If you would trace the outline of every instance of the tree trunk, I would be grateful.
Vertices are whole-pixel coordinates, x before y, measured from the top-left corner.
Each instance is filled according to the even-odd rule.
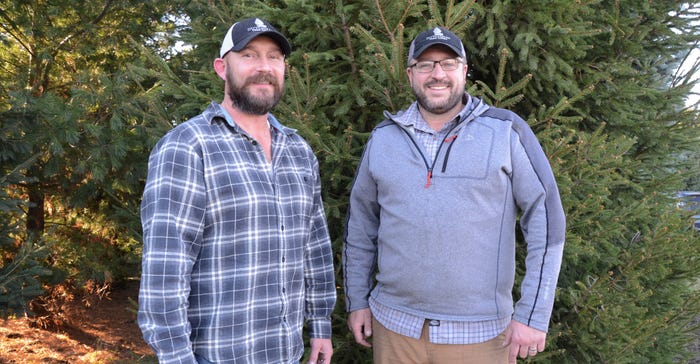
[[[26,227],[29,233],[33,233],[37,236],[42,235],[44,228],[44,195],[40,188],[33,186],[29,188],[29,202],[30,202],[27,215]]]

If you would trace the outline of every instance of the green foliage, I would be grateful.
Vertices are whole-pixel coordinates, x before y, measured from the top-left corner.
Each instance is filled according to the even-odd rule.
[[[558,363],[564,361],[589,362],[664,362],[683,352],[684,343],[691,338],[684,328],[700,311],[697,292],[692,287],[700,269],[696,258],[700,248],[684,216],[678,213],[668,197],[652,192],[648,195],[632,193],[638,199],[632,199],[624,195],[641,188],[628,173],[638,170],[643,163],[625,157],[636,141],[623,136],[613,139],[603,133],[605,124],[592,134],[577,132],[548,150],[568,213],[567,243],[549,345],[552,350],[546,362]]]
[[[44,264],[53,271],[55,276],[61,279],[54,279],[52,283],[60,283],[62,279],[69,279],[72,285],[81,288],[88,282],[106,283],[110,284],[125,278],[134,277],[134,273],[139,271],[141,247],[138,241],[126,239],[122,236],[123,230],[119,225],[111,221],[107,221],[99,215],[86,219],[92,213],[85,211],[78,214],[74,213],[66,213],[67,219],[61,221],[51,220],[52,230],[45,239],[47,244],[51,247],[49,255]]]
[[[511,109],[524,117],[537,133],[555,172],[567,214],[567,243],[547,351],[532,361],[547,363],[605,362],[609,363],[670,362],[688,358],[689,322],[700,314],[696,282],[700,275],[700,239],[691,229],[687,212],[676,210],[676,191],[700,188],[700,126],[697,109],[685,106],[700,64],[680,72],[677,67],[698,42],[699,6],[670,0],[570,1],[566,0],[408,1],[303,0],[222,2],[177,0],[168,2],[114,1],[107,9],[88,3],[72,9],[73,3],[16,2],[0,7],[0,245],[3,272],[21,272],[29,287],[41,277],[39,261],[61,274],[84,280],[128,274],[120,269],[138,264],[140,230],[138,208],[149,150],[168,129],[199,113],[209,101],[222,99],[223,83],[211,69],[223,35],[234,20],[251,16],[265,17],[289,37],[294,51],[289,58],[285,96],[273,113],[285,124],[298,129],[318,154],[323,182],[323,195],[336,258],[339,263],[348,194],[359,156],[371,129],[383,119],[382,112],[406,108],[413,99],[405,72],[408,45],[415,35],[433,25],[447,26],[464,39],[470,66],[468,92],[496,106]],[[344,295],[339,287],[339,303],[334,314],[334,363],[371,362],[371,351],[356,345],[345,325]],[[35,244],[27,244],[36,210],[56,234]],[[173,48],[177,41],[189,47]]]
[[[10,259],[2,258],[0,269],[0,316],[6,317],[11,314],[22,314],[28,311],[28,302],[44,292],[40,278],[49,276],[52,272],[40,264],[49,252],[46,246],[36,244],[30,240],[25,240],[17,250],[8,250],[6,244],[2,251],[14,253]]]
[[[78,4],[68,1],[11,1],[0,6],[0,218],[0,269],[7,274],[12,302],[2,302],[16,307],[16,296],[26,301],[41,293],[42,284],[52,284],[63,278],[86,281],[79,276],[93,269],[98,271],[108,269],[96,267],[83,271],[86,266],[119,264],[125,260],[132,261],[137,253],[135,243],[139,237],[138,206],[148,151],[142,147],[150,137],[132,109],[142,106],[144,90],[122,71],[127,63],[139,64],[140,44],[155,44],[150,37],[168,28],[161,17],[168,5],[124,0],[107,2]],[[100,237],[110,241],[111,255],[102,253],[101,260],[90,254],[98,244],[82,235],[74,222],[106,220],[105,226],[115,227],[113,235]],[[132,263],[132,271],[112,270],[115,274],[135,274]],[[44,267],[49,268],[57,274],[47,277]],[[78,253],[85,258],[72,260]]]

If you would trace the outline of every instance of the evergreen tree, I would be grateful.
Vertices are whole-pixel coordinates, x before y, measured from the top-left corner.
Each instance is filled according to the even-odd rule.
[[[353,171],[368,132],[381,120],[383,110],[395,111],[407,106],[412,99],[405,75],[405,59],[409,41],[419,32],[433,25],[444,25],[462,36],[470,56],[470,92],[495,105],[512,109],[525,117],[538,134],[558,177],[569,221],[567,245],[548,351],[534,360],[542,362],[664,362],[682,357],[688,339],[686,325],[700,310],[693,284],[699,273],[697,236],[691,233],[687,217],[675,210],[673,197],[686,180],[698,174],[691,159],[678,156],[698,152],[697,112],[683,106],[694,74],[676,74],[679,58],[688,53],[699,37],[692,20],[697,20],[697,8],[670,1],[569,2],[563,1],[490,1],[486,2],[388,1],[363,2],[349,1],[319,1],[249,2],[215,10],[203,2],[188,2],[186,11],[193,22],[182,34],[186,42],[199,45],[191,56],[205,62],[187,64],[199,72],[188,75],[185,81],[206,92],[210,99],[220,99],[222,83],[211,75],[210,65],[226,27],[237,18],[260,15],[274,23],[291,39],[296,52],[291,56],[286,95],[274,113],[286,124],[297,128],[311,143],[321,159],[324,193],[337,255],[340,251],[345,207]],[[343,295],[341,290],[336,320],[336,363],[369,361],[367,351],[353,344],[344,323]],[[172,95],[196,95],[205,104],[205,94],[191,92],[176,79],[163,92]]]
[[[98,234],[134,238],[139,236],[138,205],[149,150],[166,131],[200,112],[210,100],[222,100],[223,83],[211,69],[223,35],[234,20],[252,16],[265,17],[287,35],[293,46],[283,100],[273,112],[286,125],[299,129],[319,156],[324,196],[336,259],[340,257],[347,199],[355,168],[368,133],[382,118],[382,112],[406,108],[413,99],[405,74],[407,46],[416,34],[434,25],[446,26],[462,37],[469,56],[469,92],[496,106],[508,108],[523,116],[535,130],[554,168],[568,216],[567,242],[547,350],[532,361],[558,363],[597,362],[605,363],[672,362],[688,357],[689,322],[700,313],[696,281],[700,274],[700,241],[691,228],[687,212],[676,210],[676,191],[698,186],[700,145],[697,109],[685,106],[698,66],[681,73],[676,68],[698,41],[698,6],[669,0],[569,1],[493,0],[489,1],[381,0],[372,1],[336,0],[243,1],[230,4],[177,0],[166,6],[125,1],[108,2],[109,8],[92,9],[96,4],[79,6],[14,3],[0,7],[2,23],[0,89],[0,157],[2,161],[0,212],[7,222],[0,226],[0,250],[18,252],[22,242],[29,241],[24,225],[36,231],[42,216],[56,217],[50,213],[34,214],[41,199],[68,211],[80,206],[82,214],[110,227]],[[371,362],[371,352],[355,344],[346,328],[343,291],[339,288],[339,302],[334,318],[335,363]],[[76,29],[74,20],[83,18],[84,30]],[[55,253],[67,248],[58,244],[50,246]],[[159,30],[161,21],[177,27]],[[183,49],[166,48],[182,41]],[[138,248],[123,253],[137,255]],[[4,287],[0,271],[0,296]]]
[[[137,62],[141,44],[159,45],[154,35],[162,27],[161,16],[166,6],[126,0],[101,2],[43,1],[10,1],[0,5],[0,144],[0,197],[2,201],[0,235],[0,309],[9,302],[23,301],[40,292],[38,278],[47,272],[22,269],[41,263],[54,269],[53,284],[67,277],[103,281],[128,272],[127,262],[137,263],[130,250],[135,249],[140,229],[132,227],[138,223],[137,206],[143,179],[142,169],[146,162],[142,146],[147,138],[131,110],[142,101],[136,96],[144,92],[125,76],[124,70],[130,62]],[[101,266],[96,263],[105,250],[112,250],[113,262],[103,255]],[[21,290],[16,287],[32,287],[31,294]]]

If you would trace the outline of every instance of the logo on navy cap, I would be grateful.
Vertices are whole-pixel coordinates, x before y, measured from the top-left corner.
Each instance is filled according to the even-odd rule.
[[[443,40],[447,40],[452,39],[449,37],[444,35],[441,29],[437,27],[433,29],[433,35],[425,38],[428,40],[434,40],[438,39]]]
[[[254,20],[255,26],[253,27],[249,27],[246,31],[253,32],[263,32],[270,31],[270,30],[265,23],[261,19],[257,18]]]

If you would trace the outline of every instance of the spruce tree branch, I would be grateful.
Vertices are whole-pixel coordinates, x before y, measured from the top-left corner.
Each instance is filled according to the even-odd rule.
[[[445,24],[442,18],[439,5],[436,0],[430,0],[429,2],[429,6],[428,8],[431,14],[432,18],[432,20],[436,22],[436,24],[434,25],[445,26]],[[428,23],[430,24],[432,21]],[[433,26],[432,23],[431,26]]]
[[[399,17],[399,21],[397,24],[397,28],[402,27],[405,21],[408,17],[410,10],[415,4],[414,0],[407,0],[406,2],[406,6],[404,7],[404,11],[400,18]],[[396,32],[396,30],[393,31]]]
[[[69,41],[86,33],[86,28],[82,25],[82,21],[78,20],[77,24],[71,28],[78,30],[73,33],[65,36],[51,52],[49,57],[44,61],[38,59],[36,64],[37,74],[42,75],[36,79],[42,80],[32,85],[32,94],[38,96],[46,90],[48,89],[50,82],[50,76],[54,63],[55,58],[60,51],[62,51]],[[107,0],[100,13],[89,22],[90,24],[95,25],[99,24],[105,17],[112,6],[114,0]],[[44,66],[43,71],[41,66],[43,62]]]
[[[68,35],[62,40],[59,43],[58,47],[56,47],[55,52],[51,55],[55,55],[58,51],[62,49],[65,44],[72,39],[81,35],[86,32],[85,27],[80,26],[83,22],[79,21],[73,28],[78,30],[76,32]],[[113,0],[108,0],[105,4],[100,13],[91,21],[89,23],[93,25],[97,25],[107,14],[113,3]]]
[[[348,51],[348,55],[350,59],[350,63],[351,69],[352,74],[358,75],[356,62],[352,45],[352,42],[350,34],[349,27],[347,23],[347,20],[344,13],[339,14],[341,17],[342,31],[346,47]]]
[[[33,56],[34,56],[32,47],[24,41],[21,36],[24,33],[17,26],[15,22],[10,18],[4,9],[0,8],[0,18],[4,20],[0,25],[3,30],[13,38],[25,49]]]
[[[38,158],[43,154],[43,151],[41,151],[36,153],[25,161],[16,166],[14,169],[4,176],[0,177],[0,185],[1,185],[5,184],[8,179],[8,177],[16,173],[19,173],[20,170],[28,168],[33,165]]]
[[[445,13],[445,20],[446,24],[452,24],[452,22],[458,23],[459,21],[458,14],[454,14],[455,12],[455,2],[454,0],[450,0],[447,6],[447,9]]]
[[[375,5],[379,14],[381,21],[381,22],[384,27],[386,32],[389,37],[392,44],[394,44],[395,39],[394,35],[389,26],[384,15],[383,10],[379,2],[379,0],[375,0]]]
[[[691,76],[695,74],[700,66],[700,61],[696,60],[686,69],[682,69],[682,67],[678,67],[673,75],[671,85],[674,87],[681,83],[686,83]],[[686,52],[684,56],[679,63],[681,65],[685,64],[688,60],[691,54],[693,49],[698,49],[698,45],[700,44],[700,41],[695,41],[689,51]]]

